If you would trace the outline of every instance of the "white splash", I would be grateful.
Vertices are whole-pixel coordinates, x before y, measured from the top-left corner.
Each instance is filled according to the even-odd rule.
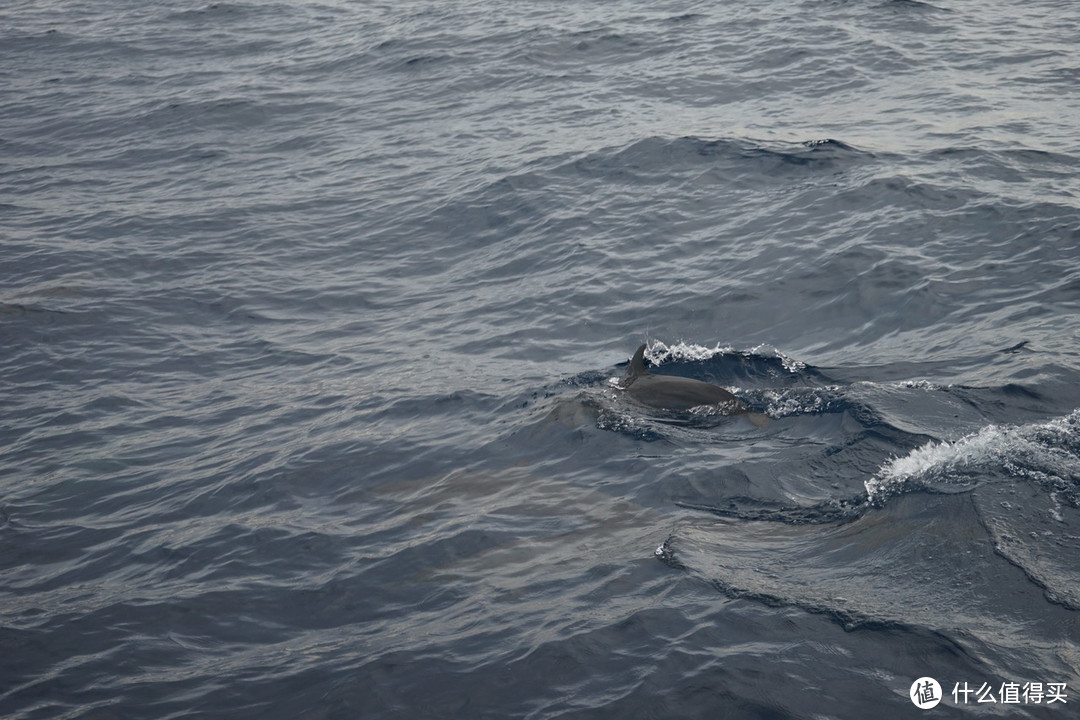
[[[750,355],[756,355],[760,357],[772,357],[778,359],[783,367],[790,373],[795,374],[805,369],[807,365],[803,362],[790,357],[774,347],[763,344],[753,348],[749,352]]]
[[[974,478],[985,473],[969,471],[992,466],[1015,476],[1023,476],[1043,482],[1062,482],[1061,476],[1080,476],[1080,459],[1067,449],[1070,437],[1075,439],[1080,411],[1074,411],[1071,415],[1044,423],[1020,427],[991,425],[951,442],[930,442],[911,451],[908,455],[888,460],[864,483],[870,503],[880,504],[890,496],[933,482],[941,490],[946,485],[969,486]]]
[[[734,348],[730,346],[721,346],[718,342],[713,348],[681,341],[670,345],[658,340],[653,340],[649,344],[645,355],[655,366],[669,360],[678,360],[696,362],[707,360],[718,355],[735,352]]]
[[[806,368],[806,364],[790,357],[770,345],[762,344],[745,351],[739,351],[730,345],[723,346],[718,343],[712,347],[679,341],[670,345],[658,340],[651,340],[645,355],[655,366],[669,360],[696,362],[708,360],[718,355],[738,353],[747,357],[776,358],[789,373],[797,373]]]

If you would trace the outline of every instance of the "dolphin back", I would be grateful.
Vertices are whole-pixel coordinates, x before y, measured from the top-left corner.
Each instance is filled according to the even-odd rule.
[[[686,410],[693,407],[709,405],[721,405],[726,407],[729,415],[745,411],[745,407],[741,401],[728,391],[718,386],[688,378],[645,373],[628,386],[627,391],[632,398],[645,405],[668,410]]]
[[[754,425],[760,428],[766,427],[768,420],[764,414],[750,411],[740,399],[722,387],[691,378],[652,374],[645,368],[644,355],[647,345],[643,344],[638,347],[631,360],[621,385],[628,395],[641,404],[659,409],[681,411],[703,406],[713,406],[719,408],[727,415],[746,415]]]

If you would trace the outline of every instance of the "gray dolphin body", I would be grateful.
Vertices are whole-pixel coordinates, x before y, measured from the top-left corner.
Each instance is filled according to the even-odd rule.
[[[760,413],[750,412],[744,403],[727,390],[712,384],[689,378],[651,374],[644,366],[644,353],[647,346],[643,344],[636,350],[621,384],[623,388],[635,401],[650,407],[667,410],[681,411],[700,406],[714,406],[727,415],[746,415],[757,427],[764,427],[768,419]]]

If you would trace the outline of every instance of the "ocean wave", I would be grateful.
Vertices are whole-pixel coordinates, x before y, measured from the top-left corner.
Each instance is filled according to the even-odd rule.
[[[1015,427],[992,425],[953,441],[929,442],[906,455],[887,461],[873,477],[866,479],[867,498],[874,504],[883,504],[891,497],[915,490],[950,492],[970,489],[982,483],[1021,478],[1036,480],[1039,484],[1065,491],[1074,504],[1080,499],[1080,409],[1067,416],[1044,423]]]

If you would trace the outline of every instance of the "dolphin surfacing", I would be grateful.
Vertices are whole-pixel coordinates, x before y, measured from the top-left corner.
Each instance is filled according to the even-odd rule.
[[[702,406],[716,407],[727,415],[746,415],[756,427],[765,427],[768,419],[763,414],[751,412],[741,400],[725,389],[712,384],[689,378],[653,374],[646,369],[644,363],[644,353],[647,347],[644,343],[637,349],[621,382],[622,389],[633,399],[646,406],[664,410],[683,411]]]

